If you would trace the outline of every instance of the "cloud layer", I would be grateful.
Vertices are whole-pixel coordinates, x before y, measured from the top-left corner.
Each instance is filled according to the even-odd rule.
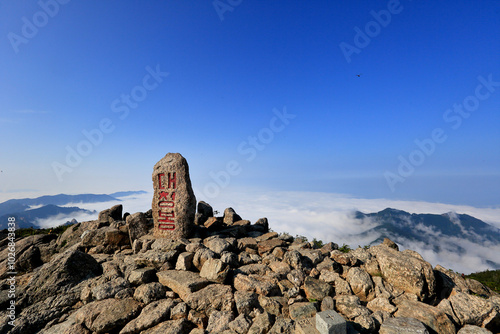
[[[361,221],[354,218],[353,212],[357,210],[366,213],[377,212],[389,207],[413,213],[429,213],[440,214],[448,212],[468,214],[500,228],[500,208],[483,208],[414,201],[401,201],[382,199],[369,199],[357,198],[342,194],[311,192],[291,192],[261,191],[244,189],[228,191],[211,200],[206,200],[221,215],[226,207],[233,207],[241,217],[253,221],[266,216],[269,220],[271,229],[278,232],[286,232],[292,235],[303,235],[310,239],[314,238],[327,242],[332,241],[341,245],[345,243],[352,247],[363,246],[380,237],[374,234],[363,237],[358,235],[374,227],[375,223],[368,219]],[[425,227],[421,226],[422,231],[437,238],[443,245],[459,243],[467,252],[461,255],[444,247],[438,254],[423,243],[404,241],[406,247],[417,251],[428,261],[434,265],[439,264],[447,268],[466,273],[488,269],[485,260],[496,261],[494,254],[500,254],[500,246],[480,245],[467,240],[446,239]],[[65,206],[75,206],[98,212],[117,204],[123,204],[125,212],[147,211],[151,206],[152,193],[123,197],[121,202],[116,201],[90,204],[72,203]],[[68,217],[58,216],[39,222],[42,227],[56,226],[70,220]],[[93,214],[82,214],[72,218],[82,221],[97,219],[97,213]],[[205,200],[203,197],[196,200]]]

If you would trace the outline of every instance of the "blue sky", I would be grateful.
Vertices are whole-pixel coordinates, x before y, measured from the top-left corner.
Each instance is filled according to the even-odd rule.
[[[59,193],[110,193],[123,190],[151,190],[152,166],[168,152],[180,152],[189,162],[197,198],[209,200],[237,189],[339,193],[361,198],[422,201],[479,206],[500,206],[500,69],[499,62],[500,4],[496,1],[441,1],[437,2],[395,1],[315,1],[311,2],[269,1],[102,1],[56,0],[26,1],[8,0],[0,3],[0,144],[0,199]],[[68,151],[74,151],[79,157],[68,160]],[[464,106],[460,114],[453,105]]]

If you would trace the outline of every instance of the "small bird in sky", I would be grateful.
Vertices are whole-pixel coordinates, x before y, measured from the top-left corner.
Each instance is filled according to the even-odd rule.
[[[361,73],[359,74],[355,75],[358,77],[359,77],[363,74]]]

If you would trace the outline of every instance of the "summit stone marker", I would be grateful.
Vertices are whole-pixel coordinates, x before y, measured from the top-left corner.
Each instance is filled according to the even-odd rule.
[[[179,153],[169,153],[155,164],[152,176],[154,192],[152,204],[152,210],[154,221],[154,236],[157,238],[167,238],[174,239],[187,238],[194,221],[196,206],[196,200],[190,181],[188,164],[185,158]]]

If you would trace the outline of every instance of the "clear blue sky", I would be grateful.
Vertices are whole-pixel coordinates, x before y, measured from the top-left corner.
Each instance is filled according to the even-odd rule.
[[[265,189],[343,193],[358,197],[414,200],[482,206],[500,206],[500,50],[500,3],[496,1],[287,1],[143,1],[51,0],[31,1],[9,0],[0,3],[0,195],[3,200],[31,193],[109,193],[121,190],[151,190],[152,166],[168,152],[179,152],[187,158],[199,200],[238,187]],[[86,153],[70,167],[67,161],[68,148]],[[465,103],[470,112],[452,110]],[[92,144],[82,131],[94,133]],[[284,121],[276,116],[285,112],[291,116]],[[428,144],[422,149],[414,142],[418,140]],[[108,130],[100,136],[93,129]],[[157,71],[156,80],[148,73]],[[218,186],[213,176],[220,175]]]

